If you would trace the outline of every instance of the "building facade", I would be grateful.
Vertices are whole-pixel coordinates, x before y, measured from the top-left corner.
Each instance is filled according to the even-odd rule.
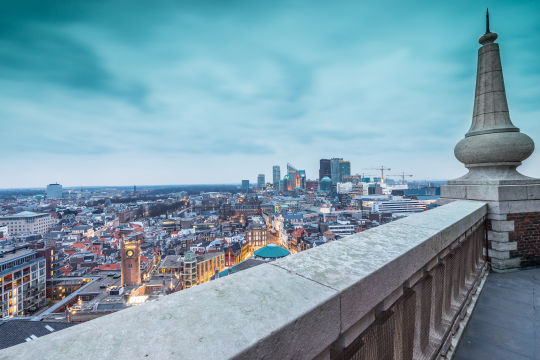
[[[340,161],[344,160],[342,158],[332,158],[330,161],[331,169],[331,173],[330,177],[333,185],[336,185],[340,178]]]
[[[339,178],[338,182],[342,182],[345,177],[350,177],[351,173],[351,168],[350,161],[345,161],[343,160],[339,162]]]
[[[267,229],[265,224],[261,223],[251,223],[245,233],[246,239],[248,243],[254,250],[267,245]]]
[[[0,217],[0,226],[7,226],[9,234],[13,236],[27,234],[39,234],[43,235],[56,223],[55,219],[48,214],[31,212],[29,211],[24,211],[17,214]]]
[[[244,193],[248,193],[249,191],[249,180],[242,180],[241,187],[242,192]]]
[[[182,280],[184,289],[189,288],[198,284],[197,268],[197,259],[192,251],[187,251],[184,256],[183,265],[183,269]]]
[[[263,174],[258,174],[257,181],[257,183],[258,189],[263,190],[265,187],[265,175]]]
[[[217,252],[213,253],[208,253],[197,257],[197,280],[199,285],[205,282],[210,281],[211,277],[220,272],[224,269],[225,259],[223,252]]]
[[[320,159],[319,177],[319,181],[321,180],[325,177],[331,177],[331,160],[329,159]]]
[[[9,237],[9,233],[8,226],[6,225],[2,225],[4,226],[0,226],[0,239],[7,238]]]
[[[46,195],[48,199],[61,199],[62,197],[63,189],[61,184],[56,183],[54,184],[48,184],[46,190]]]
[[[34,312],[42,306],[46,304],[46,262],[44,258],[38,256],[36,251],[25,248],[14,248],[7,251],[2,251],[0,259],[0,318],[18,316],[22,316]]]
[[[279,190],[280,178],[280,166],[278,165],[274,165],[272,169],[273,171],[273,185],[274,189]]]

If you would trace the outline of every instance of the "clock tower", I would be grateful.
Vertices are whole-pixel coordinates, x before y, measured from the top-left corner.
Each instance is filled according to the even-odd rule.
[[[140,285],[141,283],[140,264],[141,244],[139,240],[129,241],[123,239],[121,243],[121,276],[122,286],[133,286]]]

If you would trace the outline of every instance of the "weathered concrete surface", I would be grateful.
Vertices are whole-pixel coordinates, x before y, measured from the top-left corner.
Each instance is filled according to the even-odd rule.
[[[93,359],[97,358],[132,359],[163,359],[174,358],[197,359],[253,359],[257,358],[310,359],[319,355],[326,356],[331,345],[349,328],[360,329],[367,326],[377,305],[388,306],[399,296],[404,283],[413,286],[415,275],[427,270],[437,262],[439,254],[486,215],[486,203],[471,201],[457,201],[450,204],[354,235],[271,263],[263,265],[164,297],[160,300],[118,312],[2,351],[0,359]]]
[[[418,216],[412,216],[346,238],[342,240],[331,243],[332,247],[321,247],[273,262],[273,264],[340,291],[342,306],[342,329],[346,330],[364,316],[383,299],[389,295],[454,241],[486,214],[486,207],[484,203],[471,201],[458,201],[429,211]]]
[[[540,269],[533,269],[501,274],[493,273],[489,274],[467,327],[459,345],[454,359],[459,360],[487,359],[494,360],[523,359],[533,360],[540,359]]]
[[[336,291],[273,266],[265,264],[246,271],[167,296],[159,300],[128,309],[75,326],[69,331],[59,331],[31,342],[3,350],[0,354],[0,359],[222,359],[236,357],[246,359],[262,358],[261,354],[272,354],[277,358],[310,359],[322,352],[326,345],[320,340],[331,341],[339,336],[339,303]]]

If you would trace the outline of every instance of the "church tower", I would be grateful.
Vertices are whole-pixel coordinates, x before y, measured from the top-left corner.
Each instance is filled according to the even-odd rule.
[[[139,240],[129,241],[122,239],[121,246],[121,276],[122,286],[135,286],[141,284],[140,261],[141,249],[141,244]]]

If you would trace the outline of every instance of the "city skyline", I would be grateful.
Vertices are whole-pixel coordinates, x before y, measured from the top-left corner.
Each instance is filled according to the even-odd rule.
[[[452,148],[470,127],[478,44],[471,34],[482,34],[485,5],[490,7],[492,30],[498,32],[510,113],[519,127],[533,138],[540,138],[540,125],[534,99],[540,78],[536,65],[540,60],[540,50],[531,45],[540,41],[540,5],[536,3],[507,4],[503,2],[417,5],[405,4],[363,5],[345,1],[337,4],[227,4],[213,3],[176,6],[171,4],[148,8],[142,3],[130,3],[129,13],[116,4],[35,3],[31,6],[9,4],[0,18],[0,26],[6,31],[0,52],[0,84],[5,91],[0,97],[0,115],[3,138],[0,154],[6,174],[0,180],[0,188],[42,187],[57,181],[66,186],[193,184],[237,183],[244,178],[254,183],[259,172],[272,179],[272,165],[291,163],[305,169],[309,178],[316,179],[321,158],[343,157],[351,161],[353,173],[385,164],[396,171],[414,174],[415,179],[452,179],[467,173],[464,167],[452,155]],[[540,176],[540,156],[536,152],[519,170],[531,176]]]

